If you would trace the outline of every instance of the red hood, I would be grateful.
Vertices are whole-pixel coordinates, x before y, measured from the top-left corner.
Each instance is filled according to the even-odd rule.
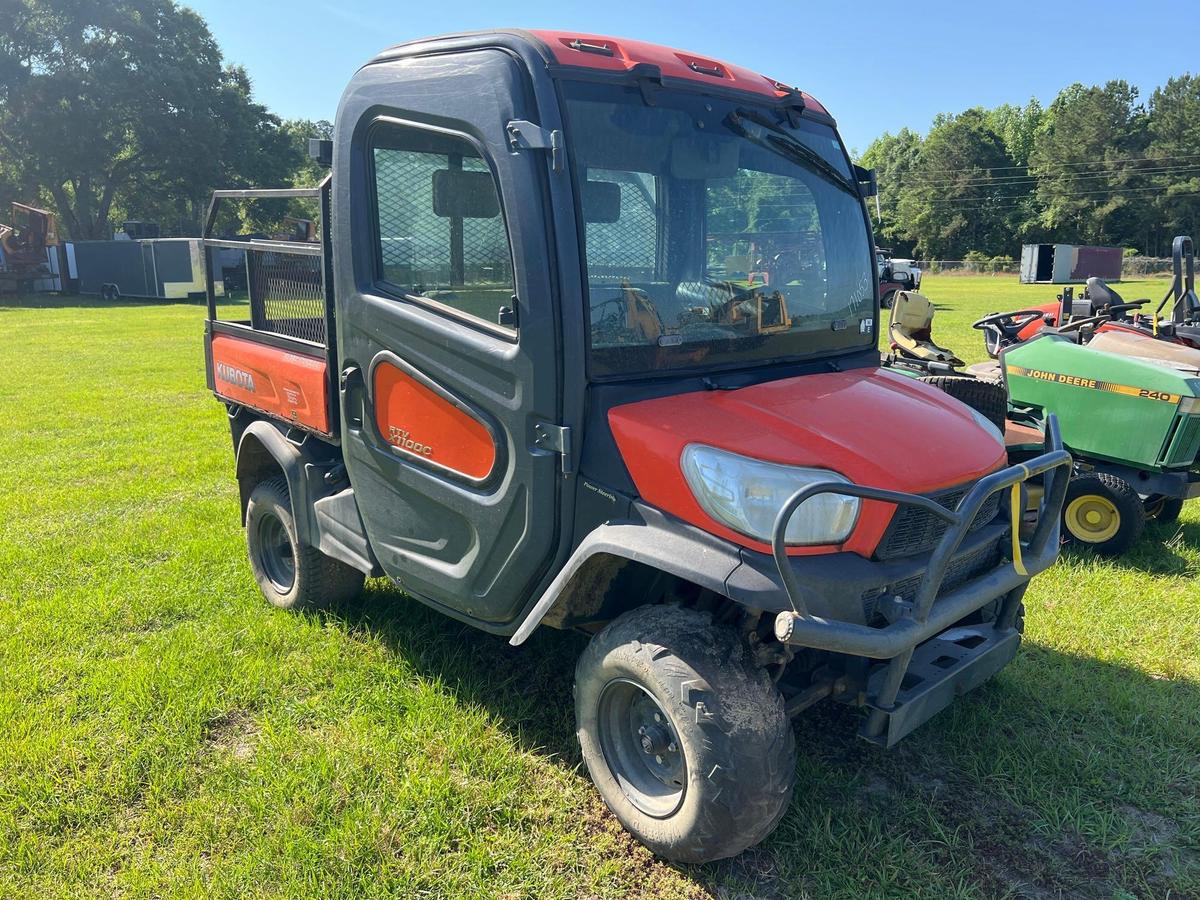
[[[730,391],[702,391],[614,407],[608,417],[621,454],[643,499],[699,527],[755,549],[767,548],[714,522],[695,501],[680,469],[680,457],[686,444],[702,443],[761,460],[830,469],[856,483],[915,493],[928,493],[974,480],[1006,463],[1005,449],[962,404],[935,388],[908,377],[877,368],[790,378]],[[858,526],[842,548],[870,556],[881,537],[894,509],[892,504],[864,503]],[[829,548],[799,548],[795,552],[829,552]]]

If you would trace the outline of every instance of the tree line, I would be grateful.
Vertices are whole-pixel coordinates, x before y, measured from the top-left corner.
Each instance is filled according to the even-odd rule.
[[[250,78],[242,67],[227,64],[202,17],[170,0],[0,0],[0,152],[0,221],[6,221],[11,200],[49,207],[58,214],[61,229],[74,240],[111,238],[114,226],[128,219],[159,222],[166,234],[199,235],[211,194],[216,187],[313,185],[321,173],[305,156],[308,136],[328,136],[328,122],[283,121],[253,99]],[[256,210],[247,206],[237,227],[255,230],[275,224],[255,217],[279,219],[282,209]]]
[[[972,256],[1017,256],[1022,243],[1055,242],[1121,246],[1152,257],[1169,254],[1171,236],[1200,228],[1200,77],[1184,74],[1155,89],[1147,103],[1140,102],[1137,89],[1121,79],[1096,87],[1075,83],[1062,90],[1047,109],[1034,99],[1023,106],[1007,104],[991,109],[979,107],[937,117],[925,138],[907,128],[876,138],[862,156],[861,164],[878,169],[880,188],[877,242],[928,259],[960,259]]]

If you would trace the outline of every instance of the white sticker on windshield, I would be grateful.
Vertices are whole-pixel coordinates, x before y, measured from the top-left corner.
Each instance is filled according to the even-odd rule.
[[[860,334],[867,334],[872,332],[874,327],[874,322],[873,318],[865,318],[860,321]]]

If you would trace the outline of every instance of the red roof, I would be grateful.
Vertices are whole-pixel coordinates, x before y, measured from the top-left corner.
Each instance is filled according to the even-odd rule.
[[[571,32],[532,30],[531,33],[548,45],[557,62],[564,65],[579,66],[609,71],[628,71],[640,64],[650,64],[658,67],[664,77],[682,79],[713,84],[779,99],[792,92],[776,80],[739,66],[660,45],[629,39]],[[828,115],[824,107],[807,93],[799,92],[807,107]]]

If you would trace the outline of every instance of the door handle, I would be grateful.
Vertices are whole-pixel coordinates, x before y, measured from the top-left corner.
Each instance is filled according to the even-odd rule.
[[[365,415],[365,405],[360,398],[365,386],[360,367],[350,365],[341,372],[339,381],[342,398],[342,407],[346,412],[347,426],[351,429],[358,430],[362,429]]]

